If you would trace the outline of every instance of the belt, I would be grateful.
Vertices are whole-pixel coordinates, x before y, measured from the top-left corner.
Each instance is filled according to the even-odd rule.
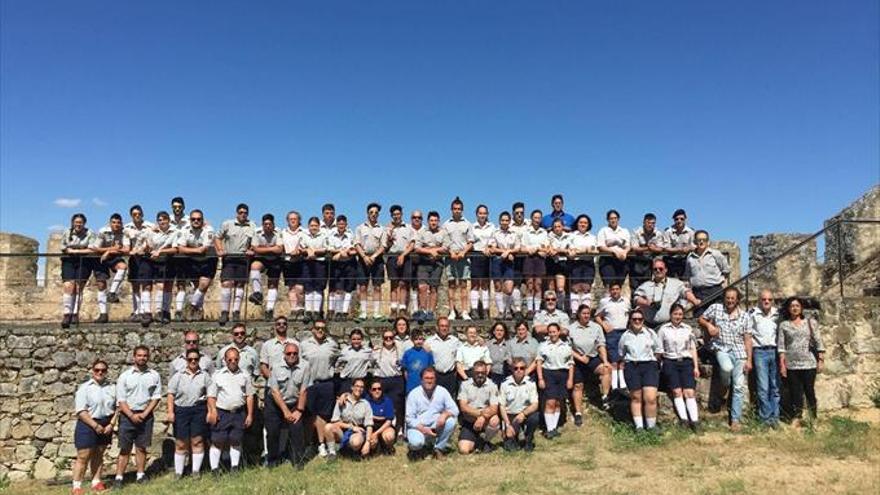
[[[761,346],[753,347],[753,349],[760,350],[776,350],[777,347],[773,345],[768,345],[764,346]]]
[[[690,357],[672,358],[664,357],[664,360],[668,361],[679,362],[688,361],[692,361],[692,358]]]
[[[233,409],[226,409],[217,407],[218,411],[221,411],[234,414],[240,412],[244,409],[244,406],[243,406]]]

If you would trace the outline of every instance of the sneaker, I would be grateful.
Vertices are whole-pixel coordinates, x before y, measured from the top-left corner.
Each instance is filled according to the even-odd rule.
[[[160,321],[162,325],[166,325],[170,323],[171,321],[171,313],[168,311],[163,311],[161,316],[161,320]]]
[[[430,311],[427,311],[425,315],[425,321],[433,321],[435,318],[434,312]]]
[[[264,320],[268,322],[270,322],[274,320],[274,310],[266,310],[264,313]]]
[[[99,492],[106,491],[107,487],[103,484],[104,483],[99,481],[98,483],[91,486],[91,491],[94,492]]]
[[[486,454],[491,453],[495,451],[495,447],[491,442],[487,441],[485,441],[481,448],[481,452]]]
[[[108,293],[107,298],[107,302],[110,303],[119,303],[120,301],[119,296],[115,293],[110,292],[112,293]]]
[[[241,315],[240,311],[234,311],[232,315],[232,321],[236,323],[240,322],[241,320]]]
[[[69,328],[71,324],[72,316],[69,314],[65,314],[62,319],[61,324],[61,328],[65,329]]]
[[[101,313],[97,319],[96,319],[94,323],[100,324],[104,324],[108,323],[109,320],[107,312],[102,314]]]
[[[318,456],[322,458],[326,458],[328,455],[327,449],[325,444],[320,444],[318,447]]]
[[[583,418],[582,414],[576,414],[574,418],[574,423],[576,427],[581,427],[583,424]]]
[[[314,319],[314,313],[310,311],[305,311],[303,314],[302,321],[306,323],[311,323]]]
[[[337,453],[334,451],[330,451],[326,453],[326,458],[328,462],[332,462],[336,460],[337,458]]]
[[[526,442],[523,447],[524,452],[530,452],[534,451],[535,447],[535,445],[533,441],[526,441]]]
[[[146,484],[147,482],[147,478],[148,477],[144,476],[143,477],[136,479],[135,483],[138,484]]]
[[[85,489],[81,487],[77,487],[79,488],[72,488],[71,493],[73,495],[84,495],[85,493]]]
[[[140,316],[137,312],[133,312],[129,315],[128,321],[134,323],[139,323],[140,321]]]
[[[218,320],[218,324],[223,327],[229,320],[229,312],[227,311],[222,311],[220,316]]]
[[[503,445],[503,449],[507,452],[512,452],[517,451],[519,447],[514,439],[510,438],[504,440]]]
[[[121,490],[123,487],[123,480],[121,479],[115,478],[112,485],[113,490]]]
[[[424,319],[425,312],[421,310],[416,310],[412,315],[412,319],[417,320]]]
[[[254,292],[248,297],[248,301],[256,305],[262,305],[263,301],[263,297],[261,292]]]
[[[482,311],[481,309],[479,310],[470,310],[466,316],[467,318],[465,319],[476,320],[483,320]]]
[[[303,309],[299,309],[299,310],[294,311],[294,315],[293,317],[294,321],[300,321],[304,320],[304,315],[305,313]]]
[[[457,318],[457,314],[455,310],[453,309],[454,310],[450,310],[448,316],[447,314],[447,318],[449,321],[453,321]]]
[[[176,311],[175,314],[174,320],[177,322],[184,322],[184,311]]]
[[[531,310],[528,310],[526,314],[526,319],[529,320],[533,320],[535,315],[535,312]]]
[[[438,460],[442,460],[446,457],[446,453],[443,450],[439,449],[434,449],[433,454],[434,459]]]
[[[382,314],[378,313],[374,313],[372,317],[373,320],[376,321],[386,321],[386,319]]]
[[[690,423],[690,428],[695,434],[699,434],[702,433],[702,429],[701,425],[699,421],[695,421]]]
[[[367,313],[363,311],[360,311],[355,321],[358,322],[362,322],[366,320],[367,318]]]
[[[77,314],[73,314],[71,318],[71,324],[75,326],[79,324],[79,317]]]
[[[470,313],[470,312],[466,313],[463,313],[461,317],[462,317],[462,320],[467,321],[472,321],[473,319]]]
[[[141,326],[144,328],[148,328],[152,322],[152,314],[148,312],[147,313],[143,313],[141,316]]]

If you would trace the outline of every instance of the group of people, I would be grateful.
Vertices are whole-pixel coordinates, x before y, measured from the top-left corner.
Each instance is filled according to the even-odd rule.
[[[320,218],[311,216],[303,226],[301,213],[288,211],[283,228],[276,226],[274,214],[265,213],[259,226],[250,220],[248,204],[238,204],[234,217],[212,228],[199,208],[186,212],[183,197],[171,199],[171,213],[158,211],[154,223],[145,220],[142,206],[132,205],[128,224],[118,212],[111,215],[107,225],[95,231],[87,227],[85,214],[75,213],[62,237],[63,328],[77,323],[85,283],[93,273],[97,287],[98,323],[108,322],[108,304],[116,303],[127,274],[132,294],[131,320],[149,326],[155,317],[162,323],[171,323],[173,301],[177,321],[201,319],[206,295],[220,262],[220,324],[238,320],[249,282],[251,303],[262,306],[266,321],[272,321],[282,278],[287,289],[291,320],[346,320],[352,313],[352,298],[357,293],[356,319],[410,316],[421,321],[436,320],[438,290],[445,270],[451,319],[488,319],[494,302],[495,316],[500,319],[533,318],[541,309],[543,290],[555,291],[562,309],[572,316],[582,304],[589,303],[597,267],[604,285],[629,281],[633,290],[651,279],[652,259],[663,259],[671,277],[685,279],[696,303],[719,291],[730,270],[725,255],[709,246],[709,233],[688,227],[686,211],[679,209],[672,216],[673,224],[664,231],[657,228],[655,214],[645,214],[641,226],[631,231],[621,226],[617,210],[607,211],[607,224],[593,236],[591,218],[584,213],[575,217],[565,212],[561,194],[551,198],[552,211],[546,215],[536,208],[526,219],[524,203],[517,202],[498,216],[498,225],[492,224],[488,207],[481,204],[475,208],[475,223],[464,218],[464,203],[457,197],[450,203],[451,217],[442,223],[439,212],[430,211],[424,224],[422,211],[412,210],[407,224],[401,205],[390,206],[390,223],[380,224],[381,204],[368,204],[365,221],[351,230],[347,216],[337,215],[333,204],[324,204]],[[381,287],[387,278],[390,283],[390,302],[385,312]]]
[[[475,324],[466,325],[464,342],[451,332],[449,317],[438,318],[435,333],[428,337],[402,316],[381,333],[381,343],[372,347],[360,327],[350,330],[347,344],[340,346],[327,332],[325,320],[314,320],[310,336],[300,342],[288,335],[288,318],[275,317],[273,338],[263,343],[258,353],[248,342],[244,324],[233,325],[230,342],[212,359],[199,346],[199,334],[191,329],[184,334],[184,351],[171,362],[166,398],[166,420],[173,423],[175,440],[174,468],[177,476],[183,476],[188,457],[192,475],[199,474],[207,448],[211,471],[219,470],[224,450],[233,470],[241,464],[243,438],[258,418],[259,402],[254,383],[260,376],[265,382],[262,415],[266,444],[266,463],[272,467],[288,460],[299,469],[309,457],[307,445],[315,446],[317,455],[331,460],[341,453],[359,458],[378,453],[393,453],[396,442],[405,438],[410,458],[447,455],[458,424],[457,450],[463,454],[492,451],[500,444],[505,450],[534,450],[534,436],[540,427],[548,439],[556,438],[570,408],[576,428],[584,424],[584,398],[587,385],[597,384],[603,404],[614,389],[627,390],[633,427],[647,430],[657,428],[657,393],[661,387],[669,393],[681,424],[697,429],[699,422],[694,380],[700,376],[696,332],[684,322],[684,307],[676,302],[668,308],[668,321],[641,307],[630,308],[616,281],[594,311],[588,300],[578,307],[574,321],[556,307],[557,293],[549,289],[543,295],[544,306],[532,322],[517,320],[511,336],[506,322],[496,321],[484,337]],[[819,324],[804,315],[804,301],[791,297],[778,312],[771,292],[762,291],[758,308],[742,309],[737,288],[727,287],[722,302],[712,304],[699,318],[723,384],[730,389],[730,428],[739,430],[748,371],[756,373],[759,418],[773,428],[779,423],[781,382],[789,388],[794,418],[801,417],[804,395],[811,415],[816,416],[815,378],[825,359]],[[135,450],[138,482],[144,479],[146,449],[150,445],[156,408],[163,396],[160,374],[149,366],[150,349],[140,345],[133,351],[133,364],[111,384],[105,360],[92,362],[91,377],[76,391],[74,493],[83,493],[82,482],[87,465],[93,469],[93,490],[101,490],[101,458],[118,422],[119,457],[114,483],[121,485],[131,452]],[[664,264],[654,260],[654,272]]]

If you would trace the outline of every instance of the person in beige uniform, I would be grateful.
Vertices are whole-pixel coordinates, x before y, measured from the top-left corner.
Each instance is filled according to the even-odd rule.
[[[384,282],[384,267],[383,256],[387,243],[387,232],[379,223],[379,214],[382,206],[377,203],[370,203],[367,207],[367,220],[356,228],[354,246],[358,254],[358,294],[360,309],[359,316],[361,320],[366,319],[370,299],[372,299],[373,319],[380,319],[382,302],[381,287]],[[372,282],[372,291],[367,290]]]
[[[225,356],[226,366],[213,373],[207,395],[207,421],[211,426],[211,447],[209,453],[209,460],[212,471],[219,469],[220,459],[223,450],[228,447],[231,469],[238,469],[241,457],[241,441],[245,430],[251,426],[254,416],[254,389],[251,377],[238,367],[239,353],[236,348],[229,348]]]
[[[414,250],[415,245],[414,241],[415,231],[403,221],[403,208],[396,204],[389,207],[392,220],[386,227],[386,249],[385,266],[390,284],[390,317],[406,316],[407,312],[407,301],[413,277],[411,254]]]
[[[283,244],[280,233],[276,230],[274,215],[267,213],[262,216],[261,228],[255,232],[252,243],[246,253],[250,260],[250,271],[249,276],[253,292],[248,299],[252,304],[263,305],[262,278],[261,274],[264,270],[267,275],[267,282],[268,290],[264,313],[264,319],[271,322],[274,318],[274,309],[277,299],[279,281],[282,269],[282,264]]]
[[[190,212],[190,224],[179,232],[176,242],[178,253],[183,256],[180,261],[184,278],[192,282],[195,286],[187,310],[186,319],[193,320],[199,319],[206,293],[216,272],[218,262],[217,258],[213,256],[214,232],[212,228],[206,224],[203,212],[197,208]]]
[[[221,225],[214,239],[214,247],[219,258],[223,260],[221,272],[221,294],[220,301],[221,313],[217,323],[222,326],[229,322],[230,308],[235,322],[240,321],[240,312],[242,301],[244,297],[244,289],[248,279],[248,262],[245,256],[253,243],[253,239],[256,234],[256,225],[248,219],[249,206],[241,202],[236,208],[236,218],[224,221]]]
[[[452,321],[457,318],[470,320],[468,301],[467,286],[471,276],[469,254],[473,248],[474,236],[472,224],[467,220],[463,218],[463,202],[457,197],[451,202],[451,218],[444,222],[442,229],[446,232],[446,247],[448,254],[445,265],[448,285],[449,317]]]

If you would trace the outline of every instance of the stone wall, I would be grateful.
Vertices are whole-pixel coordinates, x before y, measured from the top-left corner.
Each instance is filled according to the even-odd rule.
[[[821,270],[817,257],[817,242],[813,240],[772,265],[755,274],[749,281],[748,293],[751,301],[757,300],[759,291],[763,289],[769,289],[780,295],[805,294],[816,294],[822,289]],[[810,234],[774,234],[751,236],[749,242],[749,273],[768,263],[786,250],[808,238]]]
[[[823,280],[826,285],[833,284],[837,277],[839,259],[844,271],[844,276],[867,261],[880,255],[880,224],[842,224],[839,229],[835,228],[828,231],[826,239],[825,262],[823,273]],[[846,208],[825,222],[826,226],[839,219],[880,219],[880,185],[875,185],[865,194]]]

